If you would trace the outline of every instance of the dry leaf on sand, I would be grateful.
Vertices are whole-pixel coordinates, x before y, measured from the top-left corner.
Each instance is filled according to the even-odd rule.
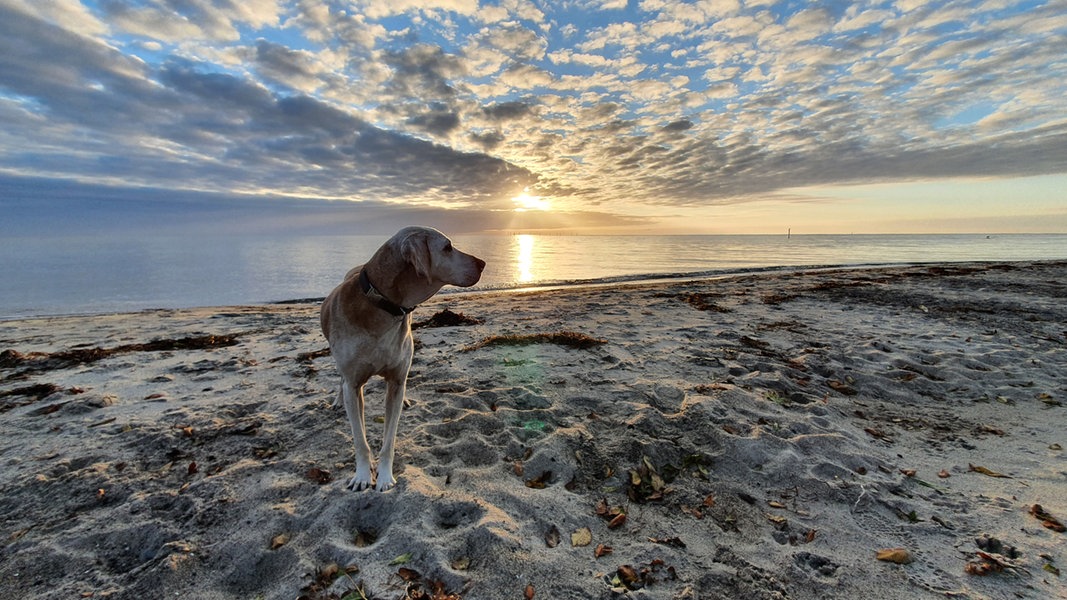
[[[306,471],[305,476],[306,478],[316,484],[322,485],[332,482],[332,474],[327,470],[316,467],[312,467]]]
[[[554,548],[560,543],[561,537],[559,529],[553,524],[547,532],[546,532],[544,537],[547,547]]]
[[[876,559],[880,561],[890,562],[898,564],[910,564],[913,560],[911,554],[905,548],[893,548],[887,549],[878,550],[876,554]]]
[[[587,527],[583,527],[571,534],[571,538],[572,546],[576,547],[581,546],[588,546],[592,540],[591,530]]]
[[[1045,528],[1058,532],[1063,532],[1067,530],[1061,521],[1049,513],[1045,511],[1043,507],[1039,504],[1033,504],[1029,511],[1031,515],[1040,520]]]
[[[542,489],[546,488],[552,477],[552,471],[545,470],[538,477],[526,480],[525,483],[526,487],[534,489]]]
[[[1010,479],[1011,477],[991,470],[983,466],[977,466],[969,463],[969,471],[976,472],[990,477],[997,478],[1006,478]]]

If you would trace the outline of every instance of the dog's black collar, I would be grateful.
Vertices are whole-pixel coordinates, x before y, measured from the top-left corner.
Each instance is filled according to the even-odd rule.
[[[389,300],[374,287],[369,278],[365,270],[361,270],[359,277],[359,284],[364,294],[378,307],[395,316],[401,317],[409,314],[414,311],[416,307],[404,307]]]

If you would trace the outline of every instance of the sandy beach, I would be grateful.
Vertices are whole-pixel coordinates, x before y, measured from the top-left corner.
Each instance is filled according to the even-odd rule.
[[[1067,598],[1067,278],[1067,261],[787,271],[694,281],[526,292],[438,296],[415,311],[416,352],[397,444],[398,486],[388,493],[347,491],[354,453],[343,409],[331,406],[339,379],[318,327],[318,304],[311,303],[0,321],[0,598],[396,599],[591,598],[721,599]],[[371,447],[380,444],[383,384],[375,379],[367,388]]]

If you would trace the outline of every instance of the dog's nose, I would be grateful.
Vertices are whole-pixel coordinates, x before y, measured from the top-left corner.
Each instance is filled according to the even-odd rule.
[[[481,272],[483,271],[486,265],[486,263],[484,260],[478,259],[476,257],[475,261],[478,271]]]

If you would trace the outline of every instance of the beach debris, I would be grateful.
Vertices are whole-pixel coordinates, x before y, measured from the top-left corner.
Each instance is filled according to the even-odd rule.
[[[468,352],[487,347],[498,346],[523,346],[541,344],[552,344],[575,349],[588,349],[608,343],[605,339],[596,338],[580,333],[567,331],[551,333],[496,335],[487,337],[471,345],[464,347],[460,351]]]
[[[998,478],[1004,478],[1011,479],[1012,477],[1004,474],[993,471],[983,466],[977,466],[973,464],[968,465],[970,472],[976,472],[985,475],[989,477]]]
[[[592,537],[591,530],[587,527],[582,527],[571,534],[571,539],[572,547],[581,547],[588,546],[592,541]]]
[[[998,436],[1005,436],[1006,432],[1002,429],[987,425],[979,425],[976,429],[976,433],[985,433],[992,434]]]
[[[341,568],[335,563],[330,563],[317,569],[309,583],[301,589],[302,593],[298,596],[296,600],[326,600],[334,598],[343,598],[347,600],[367,600],[361,586],[352,579],[352,575],[359,572],[358,566],[351,565]],[[327,594],[327,591],[339,577],[347,577],[354,587],[340,596],[332,594]]]
[[[642,503],[662,500],[665,494],[670,492],[666,485],[671,483],[680,475],[687,472],[694,476],[707,480],[709,475],[709,470],[707,466],[710,462],[709,458],[701,454],[691,454],[683,457],[681,466],[668,463],[657,469],[647,456],[643,456],[641,462],[636,469],[629,469],[626,484],[627,494],[631,501]]]
[[[34,403],[63,390],[60,386],[49,383],[43,383],[12,389],[13,390],[0,391],[0,413],[6,412],[14,408]],[[25,398],[28,400],[6,400],[6,398]]]
[[[784,530],[788,528],[788,518],[777,515],[769,514],[765,514],[767,519],[776,529],[780,530]]]
[[[876,551],[876,559],[880,561],[889,562],[902,565],[911,563],[914,560],[911,554],[907,549],[901,548],[890,548]]]
[[[1061,521],[1046,511],[1044,509],[1040,504],[1034,504],[1029,508],[1029,513],[1040,521],[1045,528],[1058,532],[1065,532],[1067,529]]]
[[[589,527],[581,527],[571,535],[571,546],[575,548],[582,546],[588,546],[593,540],[593,535],[591,531],[589,531]]]
[[[471,564],[471,559],[468,557],[459,557],[450,563],[451,568],[458,571],[464,571],[468,570]]]
[[[608,522],[608,529],[617,529],[626,523],[626,515],[622,506],[609,507],[606,498],[601,498],[597,503],[595,510],[596,514]]]
[[[400,555],[391,560],[388,564],[390,566],[394,566],[406,564],[410,562],[413,556],[413,554],[409,552]]]
[[[1062,403],[1051,395],[1047,393],[1040,393],[1036,395],[1036,398],[1045,404],[1046,408],[1050,408],[1055,407],[1062,406]]]
[[[943,479],[951,477],[950,473],[947,470],[943,469],[937,473],[938,477]]]
[[[686,545],[679,537],[675,536],[676,537],[664,538],[648,538],[648,541],[653,543],[679,548],[686,548]]]
[[[462,326],[483,324],[482,320],[460,313],[454,312],[449,309],[445,309],[436,313],[427,319],[410,324],[412,329]]]
[[[319,485],[323,485],[332,482],[332,476],[329,471],[318,467],[312,467],[305,472],[305,477],[310,481]]]
[[[868,427],[863,430],[869,435],[875,438],[883,440],[888,442],[892,442],[892,438],[887,434],[879,429],[873,428]]]
[[[544,539],[547,547],[554,548],[558,546],[561,540],[561,534],[558,528],[553,524],[545,534]]]
[[[975,544],[979,549],[989,553],[1002,555],[1011,559],[1016,559],[1022,556],[1021,552],[1014,546],[1006,544],[996,537],[984,533],[981,537],[975,538]]]
[[[944,494],[946,491],[938,487],[931,483],[913,476],[912,480],[917,484],[931,489],[940,494]]]
[[[50,353],[32,352],[23,354],[14,350],[6,350],[0,353],[0,368],[11,368],[22,369],[22,373],[37,371],[61,369],[97,362],[115,355],[137,352],[153,352],[187,350],[204,350],[232,346],[238,344],[238,336],[233,334],[219,335],[207,335],[155,340],[146,343],[126,344],[110,348],[93,347],[87,348],[78,348]]]
[[[899,512],[899,516],[904,520],[906,520],[911,523],[916,523],[925,521],[921,518],[920,518],[915,510],[913,510],[907,513]]]
[[[417,571],[404,567],[398,568],[397,574],[401,579],[408,582],[415,581],[421,579],[421,574]]]
[[[761,300],[764,304],[771,305],[776,305],[802,297],[801,294],[778,292],[769,292],[761,295]]]
[[[552,471],[548,470],[542,472],[539,476],[534,478],[525,480],[525,486],[534,489],[544,489],[548,484],[552,477]]]
[[[968,574],[978,576],[984,576],[1009,570],[1027,572],[1017,560],[1022,555],[1015,546],[1007,545],[998,538],[985,534],[974,540],[979,549],[972,560],[965,564],[964,571]]]
[[[849,396],[857,395],[858,392],[852,387],[846,383],[836,380],[827,380],[827,385],[835,391],[844,395]]]
[[[1009,570],[1017,570],[1027,572],[1019,563],[1012,559],[1000,554],[977,551],[976,558],[966,563],[964,569],[967,574],[979,576],[984,576]]]
[[[700,293],[695,292],[691,293],[684,293],[677,296],[678,299],[688,304],[698,311],[709,311],[723,313],[731,312],[731,309],[717,304],[712,300],[723,298],[723,294],[709,293]]]
[[[286,533],[282,533],[275,536],[271,538],[270,545],[270,550],[275,550],[283,546],[289,542],[290,538],[290,534]]]
[[[622,565],[617,568],[615,575],[611,581],[612,587],[617,589],[636,590],[663,581],[672,581],[677,580],[677,574],[675,568],[666,564],[662,559],[653,559],[647,566],[643,566],[639,569],[629,565]]]
[[[628,471],[627,486],[627,494],[631,501],[642,503],[647,502],[662,500],[666,489],[666,481],[657,471],[646,455],[638,467]]]
[[[524,596],[525,600],[532,600],[535,596],[535,587],[531,584],[527,584],[524,590]]]
[[[640,578],[636,570],[631,565],[622,565],[617,568],[615,581],[613,583],[617,582],[629,589],[636,589],[636,585],[640,582]]]
[[[420,573],[412,569],[402,568],[398,569],[397,576],[407,584],[403,600],[460,600],[461,595],[447,591],[444,581],[437,580],[425,581]],[[349,600],[347,596],[342,596],[340,600]],[[360,600],[359,596],[352,600]]]
[[[1054,575],[1058,578],[1061,574],[1060,569],[1054,565],[1054,559],[1052,555],[1048,553],[1042,553],[1038,555],[1045,563],[1042,567],[1043,570]]]
[[[594,556],[599,559],[603,556],[609,555],[613,552],[613,548],[602,543],[597,545],[597,546],[594,552]]]

